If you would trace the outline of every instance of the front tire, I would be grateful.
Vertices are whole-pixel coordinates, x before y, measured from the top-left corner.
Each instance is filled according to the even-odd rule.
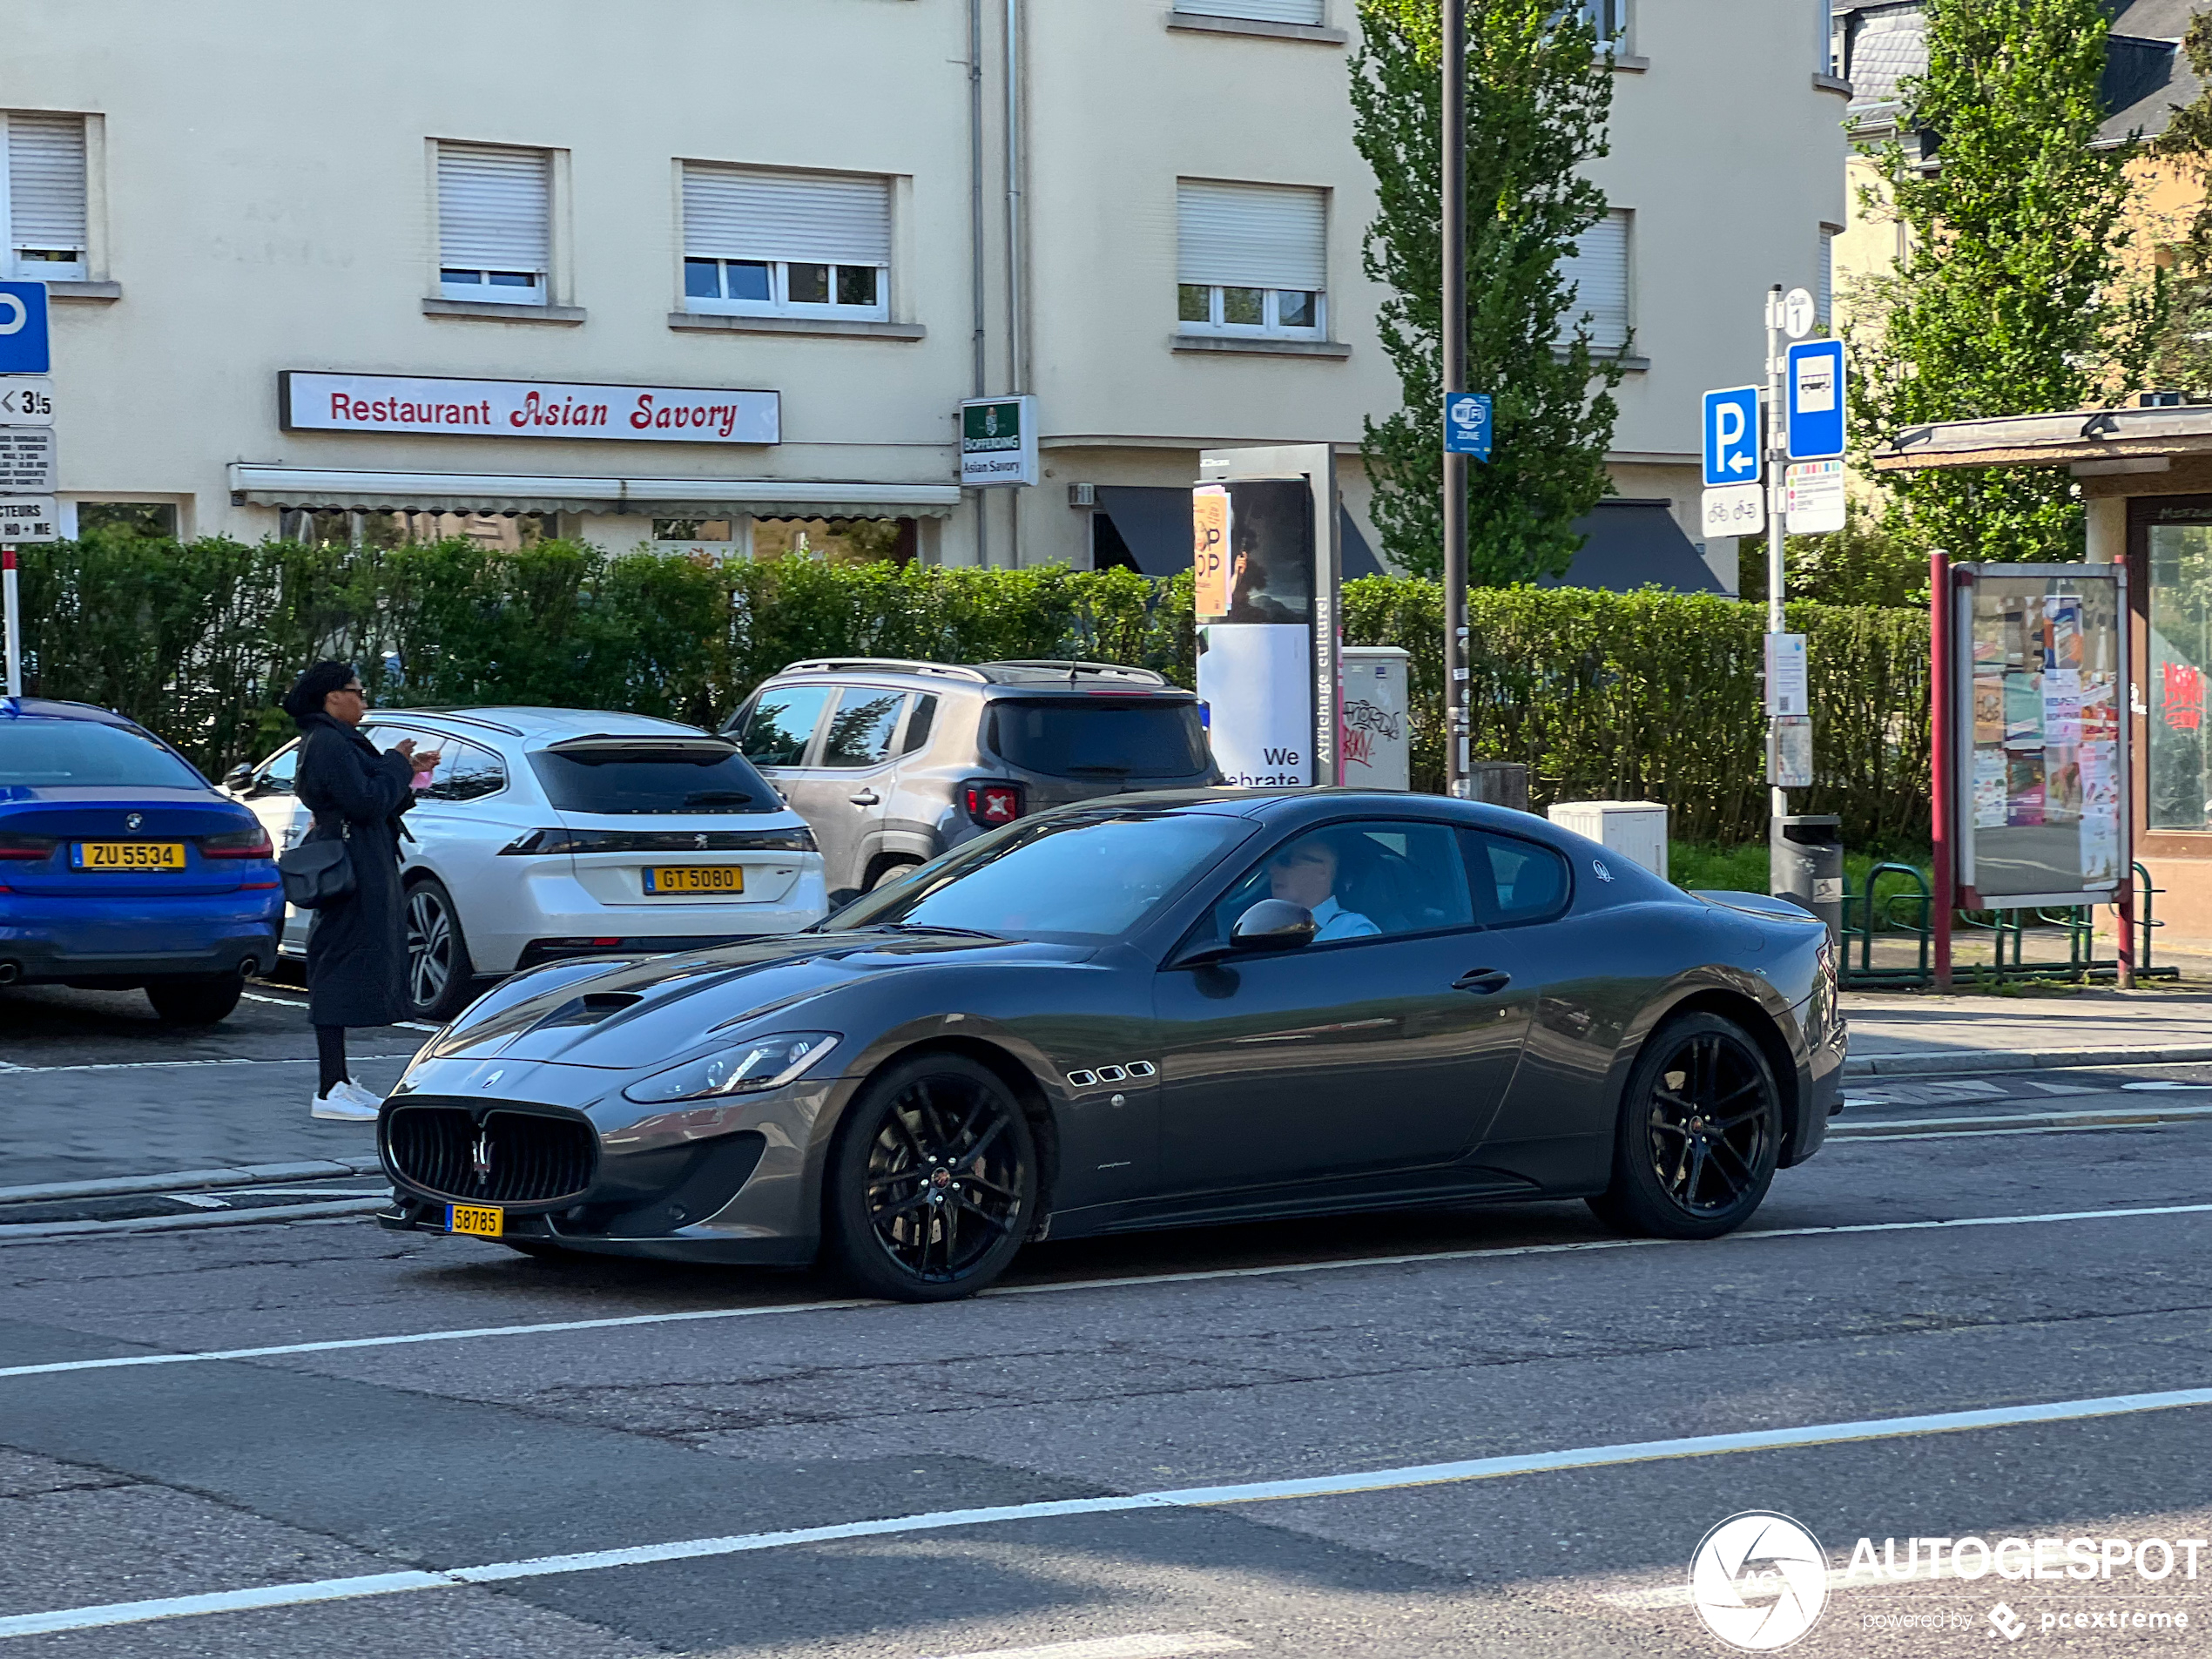
[[[1035,1139],[1017,1099],[996,1073],[962,1055],[930,1054],[894,1066],[869,1083],[849,1109],[831,1153],[824,1194],[829,1251],[843,1274],[866,1292],[903,1301],[934,1302],[971,1296],[1000,1278],[1017,1253],[1033,1223],[1039,1183]]]
[[[409,888],[405,896],[408,998],[411,1012],[416,1019],[442,1024],[471,1000],[475,972],[454,902],[448,890],[435,878],[427,878]]]
[[[1758,1209],[1776,1171],[1782,1132],[1782,1092],[1762,1048],[1742,1027],[1716,1015],[1695,1014],[1666,1022],[1651,1036],[1629,1077],[1618,1119],[1611,1186],[1588,1205],[1606,1225],[1629,1235],[1682,1239],[1711,1238],[1737,1230]]]
[[[162,1023],[185,1026],[211,1025],[223,1021],[234,1010],[243,993],[243,978],[235,973],[151,981],[145,987],[145,995]]]

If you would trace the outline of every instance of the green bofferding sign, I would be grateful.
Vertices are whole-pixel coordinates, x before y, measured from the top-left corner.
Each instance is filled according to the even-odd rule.
[[[1038,471],[1035,398],[1025,395],[965,401],[960,407],[961,435],[961,483],[965,487],[1027,486],[1038,482]]]

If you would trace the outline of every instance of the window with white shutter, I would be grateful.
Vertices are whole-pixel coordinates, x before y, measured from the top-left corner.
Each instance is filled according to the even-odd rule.
[[[888,319],[892,233],[890,179],[880,177],[764,171],[687,162],[683,166],[684,276],[686,309],[704,313],[881,320]]]
[[[1173,9],[1184,13],[1257,21],[1317,25],[1325,23],[1325,0],[1178,0]]]
[[[440,142],[437,150],[438,211],[441,294],[448,299],[533,305],[547,304],[551,222],[551,157],[542,150]]]
[[[1184,333],[1321,339],[1325,333],[1327,192],[1322,189],[1185,179],[1177,183],[1178,251],[1178,327]]]
[[[1561,263],[1560,273],[1573,293],[1562,319],[1562,334],[1572,335],[1578,322],[1588,328],[1593,352],[1616,354],[1627,346],[1631,325],[1630,254],[1631,212],[1615,209],[1584,233],[1574,254]]]
[[[0,206],[3,206],[6,231],[5,265],[19,280],[81,280],[88,276],[88,202],[85,117],[78,114],[15,111],[5,113],[5,153],[0,156]]]

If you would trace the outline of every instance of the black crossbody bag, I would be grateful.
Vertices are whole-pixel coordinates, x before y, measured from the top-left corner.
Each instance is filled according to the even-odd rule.
[[[350,825],[342,822],[340,838],[307,841],[285,852],[277,862],[286,900],[302,910],[318,909],[340,902],[356,892],[357,879],[350,852]]]

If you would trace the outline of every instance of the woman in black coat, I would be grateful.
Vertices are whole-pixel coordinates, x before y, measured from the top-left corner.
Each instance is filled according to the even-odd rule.
[[[316,1031],[320,1076],[311,1116],[341,1121],[374,1121],[381,1098],[349,1081],[345,1052],[345,1027],[389,1025],[408,1017],[407,960],[399,865],[400,817],[413,805],[413,779],[438,764],[435,751],[416,754],[412,738],[380,753],[358,730],[368,707],[364,687],[351,664],[323,661],[305,671],[283,703],[303,732],[294,792],[314,817],[307,841],[345,840],[356,882],[352,894],[313,913],[306,950],[310,1019]]]

